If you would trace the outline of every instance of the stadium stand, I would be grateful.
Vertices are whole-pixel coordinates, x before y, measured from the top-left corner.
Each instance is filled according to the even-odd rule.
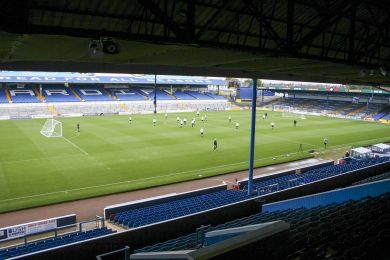
[[[380,119],[385,116],[385,113],[379,113],[375,114],[373,118],[375,119],[373,120],[377,120],[376,121]]]
[[[0,103],[9,103],[6,96],[5,91],[6,91],[5,87],[0,87]]]
[[[390,179],[390,172],[388,172],[386,173],[380,174],[375,176],[364,179],[353,184],[354,185],[356,185],[368,183],[382,180]]]
[[[215,99],[211,97],[211,96],[197,92],[193,91],[189,91],[187,90],[183,92],[185,92],[185,93],[194,97],[195,99],[202,100]]]
[[[390,161],[390,157],[381,157],[379,158],[372,158],[364,160],[355,160],[349,161],[344,164],[332,165],[310,170],[304,173],[298,174],[290,174],[274,178],[254,180],[253,186],[257,191],[257,195],[263,195],[268,193],[286,189],[305,184],[328,178],[373,165],[384,162]],[[247,189],[247,185],[242,188]]]
[[[174,94],[177,99],[180,100],[192,100],[196,99],[195,97],[186,93],[182,91],[176,91]]]
[[[102,236],[117,232],[112,230],[105,227],[95,229],[71,233],[66,234],[52,238],[31,242],[24,245],[6,248],[0,250],[0,259],[5,259],[9,258],[23,255],[43,250],[45,250],[69,244]]]
[[[107,91],[114,97],[118,100],[125,101],[142,101],[148,98],[146,96],[141,94],[138,90],[125,87],[127,88],[106,88]]]
[[[170,100],[175,99],[174,97],[168,94],[165,90],[161,90],[157,89],[156,92],[156,98],[159,100]],[[154,90],[149,90],[143,89],[139,91],[147,94],[150,100],[153,100],[154,98]]]
[[[372,96],[364,93],[348,93],[304,91],[285,91],[282,97],[280,93],[274,98],[269,98],[268,96],[260,97],[262,101],[261,106],[267,109],[271,109],[284,110],[288,109],[305,113],[326,114],[341,117],[349,117],[357,119],[369,118],[373,120],[378,120],[389,112],[388,97],[385,95]],[[247,97],[249,88],[241,88],[239,95],[242,96]]]
[[[48,102],[80,102],[80,100],[70,88],[67,88],[62,85],[53,85],[49,86],[45,86],[45,88],[43,88],[43,95],[47,103]]]
[[[34,103],[39,102],[38,98],[37,97],[37,90],[32,86],[26,86],[22,87],[14,86],[10,85],[12,86],[8,86],[8,90],[12,103]]]
[[[390,193],[384,193],[374,196],[367,196],[357,199],[346,196],[342,202],[321,203],[310,207],[310,202],[305,205],[305,200],[318,200],[322,198],[298,198],[299,207],[288,207],[288,201],[285,209],[264,212],[231,221],[214,227],[206,226],[194,233],[160,243],[135,250],[135,253],[146,252],[161,252],[198,249],[203,246],[201,238],[204,233],[212,231],[282,220],[290,223],[290,230],[287,259],[388,259],[390,252],[388,245],[390,238],[389,234],[390,198]],[[324,195],[331,197],[338,192],[334,191]],[[261,255],[263,252],[254,252],[254,255]],[[366,184],[362,189],[371,189]],[[283,206],[284,201],[276,204]]]
[[[152,101],[154,98],[154,90],[151,88],[130,87],[125,85],[116,87],[115,85],[107,87],[103,87],[103,85],[92,85],[80,84],[67,87],[62,84],[45,84],[42,88],[42,96],[40,96],[38,85],[27,85],[22,87],[14,85],[4,86],[0,88],[0,103],[9,103],[8,96],[12,103],[40,103],[44,102],[48,103],[81,102],[134,101]],[[191,101],[202,100],[206,101],[210,100],[219,101],[227,101],[224,97],[210,93],[199,93],[195,91],[186,91],[178,90],[171,96],[167,91],[159,88],[156,93],[157,100],[162,101],[169,101],[180,100]],[[204,103],[200,104],[199,103],[189,104],[188,109],[206,110],[225,109],[228,104]],[[143,104],[141,108],[137,107],[140,104],[136,104],[132,112],[139,112],[153,110],[153,106],[149,109],[149,105]],[[183,110],[176,105],[170,104],[163,104],[163,110]],[[110,113],[118,113],[117,109],[106,112]],[[68,113],[82,113],[77,107],[75,112]],[[23,116],[19,111],[19,117],[28,116],[32,113]],[[21,111],[26,111],[22,107]],[[13,110],[18,110],[18,107]]]
[[[310,170],[304,173],[298,174],[290,174],[281,176],[261,178],[254,181],[253,185],[256,192],[253,196],[248,196],[246,191],[248,186],[243,185],[243,190],[227,190],[214,192],[203,195],[195,196],[187,198],[175,200],[154,205],[123,211],[110,216],[110,221],[117,225],[128,228],[134,228],[192,214],[245,200],[257,195],[259,196],[286,189],[303,185],[350,172],[355,170],[390,161],[390,157],[382,157],[378,158],[373,158],[362,160],[353,160],[341,165],[332,165]]]
[[[110,221],[116,224],[129,228],[134,228],[175,218],[192,214],[214,208],[233,203],[247,199],[249,197],[245,191],[229,190],[224,190],[198,196],[195,196],[147,207],[120,212],[110,217]]]
[[[204,92],[204,94],[214,99],[226,99],[222,96],[218,95],[208,92]]]
[[[72,88],[82,100],[87,101],[111,101],[113,100],[107,91],[103,88],[99,86],[87,86],[81,85],[83,86],[72,86]]]
[[[390,120],[390,114],[388,114],[382,118],[380,119],[385,120]]]
[[[0,116],[8,116],[11,118],[30,118],[39,115],[53,115],[53,110],[55,115],[79,114],[84,115],[99,115],[102,113],[107,114],[130,113],[146,113],[151,112],[155,109],[151,100],[144,100],[140,94],[137,98],[142,98],[142,100],[122,101],[122,100],[86,102],[74,102],[68,103],[64,102],[42,103],[16,104],[2,104],[2,109],[0,109]],[[157,110],[166,112],[175,111],[187,111],[220,110],[224,110],[230,108],[232,105],[225,100],[182,100],[178,102],[178,100],[164,100],[157,103]]]

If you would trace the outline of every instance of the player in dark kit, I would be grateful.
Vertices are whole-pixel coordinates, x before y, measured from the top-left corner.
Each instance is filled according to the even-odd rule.
[[[294,121],[293,124],[294,122],[294,127],[296,127],[297,121],[295,119]]]
[[[213,144],[213,148],[215,151],[218,147],[218,144],[216,139],[214,139]]]
[[[77,123],[77,132],[80,132],[80,125],[81,124]]]

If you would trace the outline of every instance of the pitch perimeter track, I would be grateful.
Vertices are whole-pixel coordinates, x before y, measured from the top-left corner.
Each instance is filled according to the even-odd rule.
[[[153,197],[171,193],[178,193],[219,185],[224,181],[228,183],[234,182],[236,178],[242,179],[248,175],[247,171],[242,171],[196,180],[162,186],[134,191],[74,201],[39,207],[0,214],[0,227],[4,227],[14,225],[71,214],[77,214],[77,222],[94,219],[96,215],[103,216],[103,209],[105,206]],[[311,158],[298,161],[285,163],[277,165],[256,168],[254,171],[254,176],[271,175],[283,170],[295,169],[327,161],[319,158]]]

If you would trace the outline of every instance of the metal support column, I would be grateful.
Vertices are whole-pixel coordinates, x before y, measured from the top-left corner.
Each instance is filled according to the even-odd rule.
[[[248,184],[248,195],[252,195],[253,187],[253,177],[254,157],[255,137],[256,116],[256,109],[257,89],[257,79],[253,79],[252,103],[251,126],[250,145],[250,159],[249,163]]]
[[[155,73],[154,86],[154,99],[153,103],[154,105],[154,114],[158,113],[157,112],[157,100],[156,96],[157,86],[157,76]]]
[[[265,95],[265,90],[263,90],[265,89],[261,90],[261,105],[265,104],[264,103],[264,95],[265,97],[264,93]]]
[[[326,99],[326,111],[327,113],[328,109],[329,103],[328,105],[329,101],[329,94],[327,94]]]

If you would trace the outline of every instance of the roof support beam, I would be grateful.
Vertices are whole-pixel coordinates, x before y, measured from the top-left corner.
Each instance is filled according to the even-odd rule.
[[[193,42],[196,40],[194,39],[195,35],[195,0],[188,0],[187,3],[187,10],[186,14],[187,22],[186,37],[187,41],[192,42]]]
[[[257,8],[254,4],[252,0],[244,0],[244,3],[248,11],[263,25],[263,29],[266,31],[269,36],[275,40],[276,44],[279,49],[283,44],[284,42],[278,34],[273,28],[270,22],[259,12]]]
[[[230,0],[223,0],[222,3],[221,7],[218,8],[214,13],[207,21],[202,28],[198,31],[196,35],[196,39],[200,39],[203,33],[209,29],[211,25],[217,21],[222,16],[219,14],[223,13],[226,9]]]
[[[382,23],[378,22],[377,18],[368,3],[366,3],[368,9],[372,18],[372,19],[376,26],[376,29],[373,34],[369,37],[368,38],[369,44],[372,43],[372,47],[367,49],[366,55],[370,57],[371,58],[377,50],[378,51],[379,51],[381,46],[382,46],[388,41],[389,33],[390,13],[388,12],[387,11],[387,16],[385,20]]]
[[[154,3],[153,0],[141,0],[143,1],[139,1],[139,3],[149,10],[153,15],[165,25],[174,33],[178,40],[184,40],[186,37],[186,32],[181,29],[173,20],[171,17],[170,17],[159,8],[159,6]]]
[[[355,42],[356,15],[356,5],[357,5],[355,0],[351,0],[350,22],[349,26],[350,26],[349,30],[348,45],[348,61],[352,63],[353,63],[355,59],[354,54],[355,44],[354,46]]]
[[[346,5],[345,1],[338,1],[335,6],[332,10],[328,9],[329,10],[325,10],[326,11],[325,15],[321,15],[324,10],[320,10],[319,11],[320,16],[322,16],[320,20],[314,28],[297,42],[294,45],[292,49],[295,51],[299,51],[302,47],[309,44],[317,37],[338,20],[348,12],[351,6],[350,5]]]
[[[293,42],[293,38],[294,20],[294,0],[288,0],[287,13],[286,33],[286,48],[287,50],[292,46]]]

